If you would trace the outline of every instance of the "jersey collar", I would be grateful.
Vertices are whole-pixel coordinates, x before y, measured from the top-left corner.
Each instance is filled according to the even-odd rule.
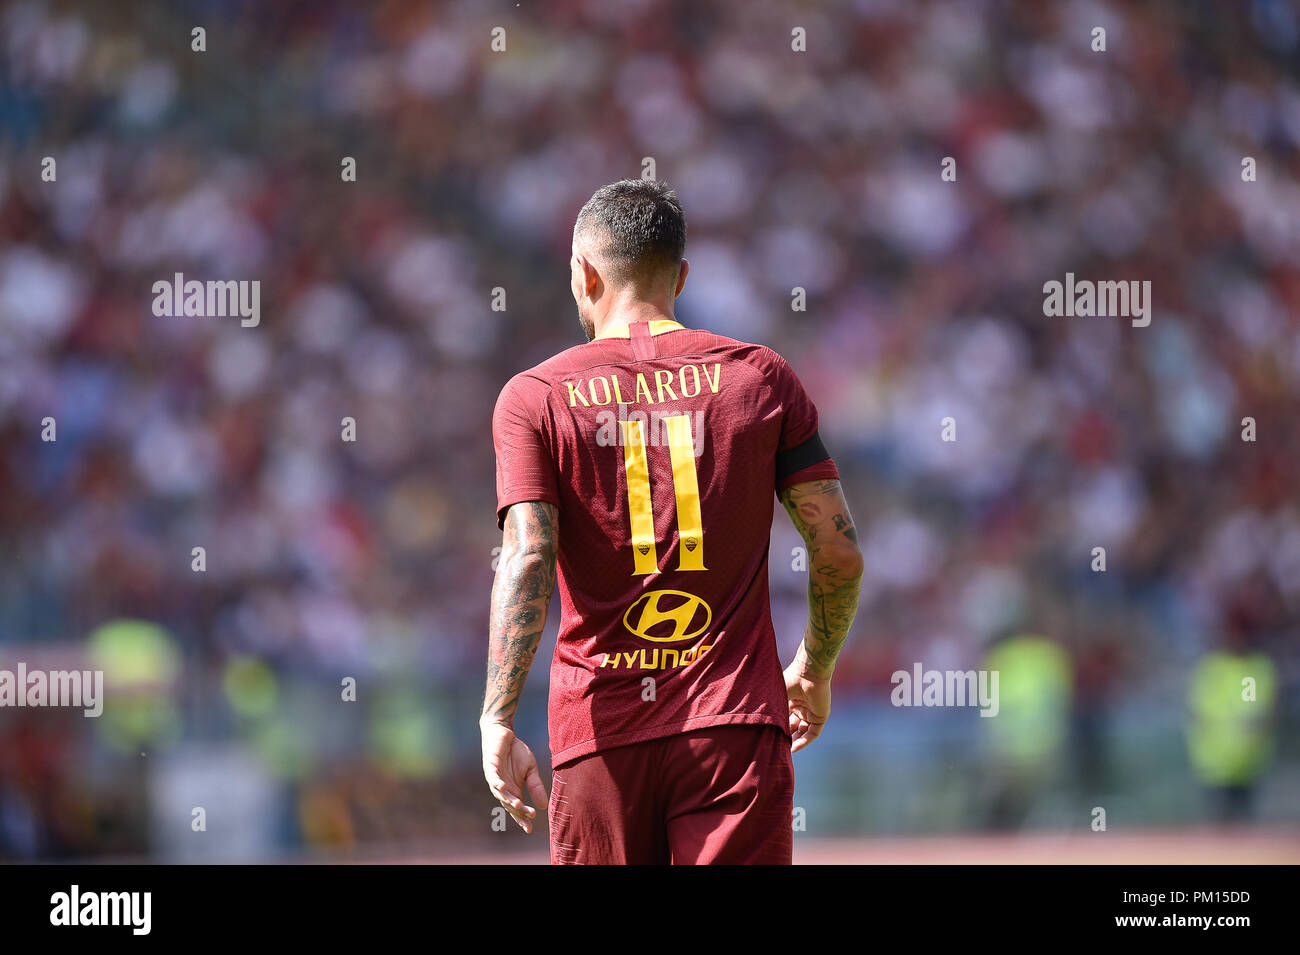
[[[655,335],[684,328],[680,323],[672,320],[662,319],[648,322],[650,335]],[[628,323],[622,323],[607,328],[592,340],[599,340],[611,338],[630,338],[630,331]]]

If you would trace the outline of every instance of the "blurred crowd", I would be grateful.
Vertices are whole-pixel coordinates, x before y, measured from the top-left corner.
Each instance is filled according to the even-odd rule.
[[[1187,774],[1217,788],[1254,785],[1271,760],[1225,782],[1197,761],[1195,667],[1214,651],[1258,655],[1293,689],[1300,651],[1300,9],[1283,1],[1143,3],[863,0],[821,4],[567,0],[525,5],[462,2],[82,4],[31,0],[0,5],[0,663],[67,647],[154,664],[118,681],[147,710],[97,721],[0,714],[0,856],[160,852],[159,775],[184,786],[186,752],[249,754],[275,784],[246,798],[274,847],[446,838],[488,819],[477,776],[477,716],[495,545],[491,408],[513,373],[581,340],[566,270],[574,214],[599,184],[648,171],[676,186],[688,215],[691,275],[677,313],[684,323],[771,345],[789,359],[815,399],[857,517],[867,561],[861,612],[836,677],[837,707],[886,702],[895,669],[975,667],[1026,634],[1048,640],[1062,655],[1031,723],[1057,712],[1083,780],[1096,779],[1126,702],[1153,699],[1188,728]],[[1078,278],[1152,282],[1153,320],[1044,317],[1043,283]],[[184,277],[260,281],[262,320],[154,316],[152,284]],[[787,657],[801,634],[807,581],[790,556],[798,540],[779,516],[772,541],[773,612]],[[545,665],[538,663],[524,704],[535,747],[544,750]],[[962,825],[1016,824],[1014,785]]]

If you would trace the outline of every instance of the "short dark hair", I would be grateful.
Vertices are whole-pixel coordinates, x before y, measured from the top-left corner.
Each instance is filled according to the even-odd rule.
[[[575,225],[575,234],[589,235],[596,244],[596,250],[614,272],[614,280],[649,280],[670,269],[675,271],[682,261],[686,240],[686,224],[684,212],[675,191],[659,180],[625,179],[599,188],[579,212]]]

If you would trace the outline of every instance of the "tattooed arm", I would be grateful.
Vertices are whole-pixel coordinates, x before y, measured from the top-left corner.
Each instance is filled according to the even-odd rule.
[[[513,734],[514,714],[544,627],[556,579],[557,539],[557,509],[549,503],[527,502],[511,506],[506,515],[502,549],[492,593],[489,632],[489,652],[486,693],[480,718],[484,774],[491,790],[524,830],[530,833],[537,810],[522,801],[525,786],[538,806],[545,810],[548,797],[531,750]]]
[[[794,753],[811,743],[819,734],[830,712],[830,682],[837,657],[844,643],[857,610],[863,563],[854,525],[838,479],[795,484],[782,492],[779,498],[805,542],[809,556],[809,619],[795,660],[785,672],[789,704],[789,721]]]

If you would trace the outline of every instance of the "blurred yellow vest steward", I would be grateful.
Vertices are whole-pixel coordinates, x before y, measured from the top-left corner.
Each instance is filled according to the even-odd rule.
[[[1048,764],[1058,757],[1067,737],[1073,680],[1070,656],[1056,643],[1040,635],[1021,634],[996,645],[987,656],[984,666],[999,673],[1000,710],[997,718],[988,721],[994,747],[1004,762],[1026,770]]]
[[[180,716],[174,697],[181,670],[181,657],[174,638],[162,627],[147,620],[118,619],[100,625],[87,636],[87,653],[90,666],[104,672],[104,713],[97,726],[103,740],[112,748],[125,752],[175,743],[181,735]]]
[[[1274,741],[1272,720],[1276,702],[1277,680],[1275,665],[1263,654],[1240,655],[1217,650],[1203,657],[1193,670],[1189,695],[1191,714],[1188,743],[1192,767],[1203,784],[1214,786],[1246,785],[1258,778],[1271,760]]]

